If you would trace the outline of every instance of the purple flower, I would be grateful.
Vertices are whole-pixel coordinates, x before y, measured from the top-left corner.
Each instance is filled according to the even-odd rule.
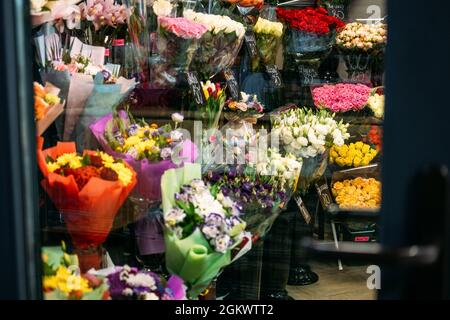
[[[101,72],[104,78],[104,81],[108,81],[111,77],[111,73],[107,70],[105,69],[104,68]]]
[[[220,214],[216,213],[210,213],[205,219],[205,224],[210,225],[212,225],[217,227],[221,226],[224,222],[224,218]]]
[[[136,135],[139,128],[140,127],[136,124],[131,124],[128,129],[127,131],[129,135]]]
[[[233,216],[228,219],[227,218],[227,223],[230,228],[233,228],[238,225],[242,224],[242,220],[238,217],[237,216]]]
[[[121,133],[120,132],[116,132],[114,135],[114,137],[119,144],[122,145],[126,142],[125,141]]]
[[[208,239],[213,239],[217,237],[220,233],[218,226],[210,224],[205,224],[202,228],[202,232],[206,237]]]
[[[170,148],[163,148],[160,153],[161,158],[165,160],[166,159],[170,158],[172,155],[172,149]]]
[[[229,235],[225,234],[221,235],[220,235],[213,240],[213,243],[217,252],[225,253],[229,248],[232,244],[232,241]]]

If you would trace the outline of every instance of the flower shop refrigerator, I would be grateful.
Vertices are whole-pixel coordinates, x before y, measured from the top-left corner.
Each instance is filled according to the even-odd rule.
[[[276,1],[17,0],[1,2],[0,73],[4,113],[0,127],[4,142],[0,220],[0,272],[7,275],[0,290],[0,299],[88,300],[285,300],[315,298],[448,298],[448,167],[446,84],[447,59],[426,59],[431,51],[444,58],[450,49],[442,40],[448,31],[444,9],[450,5],[440,0],[441,10],[431,13],[420,9],[421,5],[408,6],[408,16],[402,14],[405,5],[397,1],[366,0]],[[346,288],[349,269],[363,274],[346,295],[336,291]],[[425,48],[418,34],[425,32],[431,43]],[[366,270],[374,273],[370,285],[366,285]],[[438,25],[431,31],[421,29],[425,23]],[[423,23],[410,24],[412,16]]]

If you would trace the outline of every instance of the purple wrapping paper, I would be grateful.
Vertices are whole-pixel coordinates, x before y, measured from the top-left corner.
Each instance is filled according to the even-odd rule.
[[[133,192],[147,200],[152,201],[160,201],[161,197],[161,189],[160,182],[162,174],[169,169],[183,166],[183,162],[194,162],[198,154],[198,148],[189,140],[185,140],[183,143],[183,147],[179,155],[182,162],[178,165],[169,160],[163,160],[159,162],[153,163],[146,159],[138,161],[127,155],[115,152],[108,144],[104,136],[104,132],[108,122],[113,119],[113,114],[108,114],[96,122],[89,126],[92,132],[105,152],[116,158],[121,158],[133,167],[137,174],[137,184]],[[125,111],[119,111],[119,116],[124,119],[128,118]]]
[[[162,223],[158,217],[152,216],[148,216],[138,221],[135,225],[135,234],[137,243],[139,250],[139,255],[147,255],[161,253],[165,251],[164,237],[163,234]]]

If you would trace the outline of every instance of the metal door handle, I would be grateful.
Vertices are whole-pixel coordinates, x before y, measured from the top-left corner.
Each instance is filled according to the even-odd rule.
[[[310,238],[305,238],[302,242],[302,246],[307,250],[308,254],[321,257],[341,259],[342,258],[349,258],[361,260],[371,263],[387,265],[416,266],[424,266],[433,264],[439,259],[440,253],[439,246],[435,245],[419,246],[414,246],[402,248],[387,248],[377,243],[372,243],[366,244],[350,242],[339,242],[339,249],[336,248],[334,243],[319,241],[314,240]]]

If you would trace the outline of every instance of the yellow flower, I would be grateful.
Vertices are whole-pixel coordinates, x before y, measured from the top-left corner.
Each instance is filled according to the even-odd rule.
[[[119,180],[126,186],[130,184],[132,180],[133,175],[131,170],[126,166],[122,163],[104,163],[104,166],[111,169],[117,173],[118,177]]]
[[[133,147],[134,146],[140,142],[140,138],[137,136],[129,136],[125,141],[124,147],[127,148]]]
[[[75,169],[81,167],[81,163],[82,157],[81,157],[75,153],[68,153],[62,155],[57,158],[56,163],[61,167],[68,165],[71,167],[69,168]]]
[[[115,161],[113,157],[103,152],[99,152],[100,155],[103,162],[104,163],[114,163],[114,161]]]
[[[332,158],[336,158],[339,157],[338,151],[337,153],[335,149],[332,149],[330,153],[330,154]]]
[[[361,149],[363,153],[368,153],[370,150],[370,146],[368,144],[364,144],[362,148]]]
[[[355,167],[356,167],[360,166],[361,162],[361,158],[360,157],[356,157],[353,159],[353,163]]]
[[[361,150],[363,146],[363,143],[360,141],[359,141],[355,143],[355,148],[359,150]]]
[[[47,163],[47,167],[49,172],[53,172],[60,168],[60,166],[55,162],[49,162],[51,163]]]

